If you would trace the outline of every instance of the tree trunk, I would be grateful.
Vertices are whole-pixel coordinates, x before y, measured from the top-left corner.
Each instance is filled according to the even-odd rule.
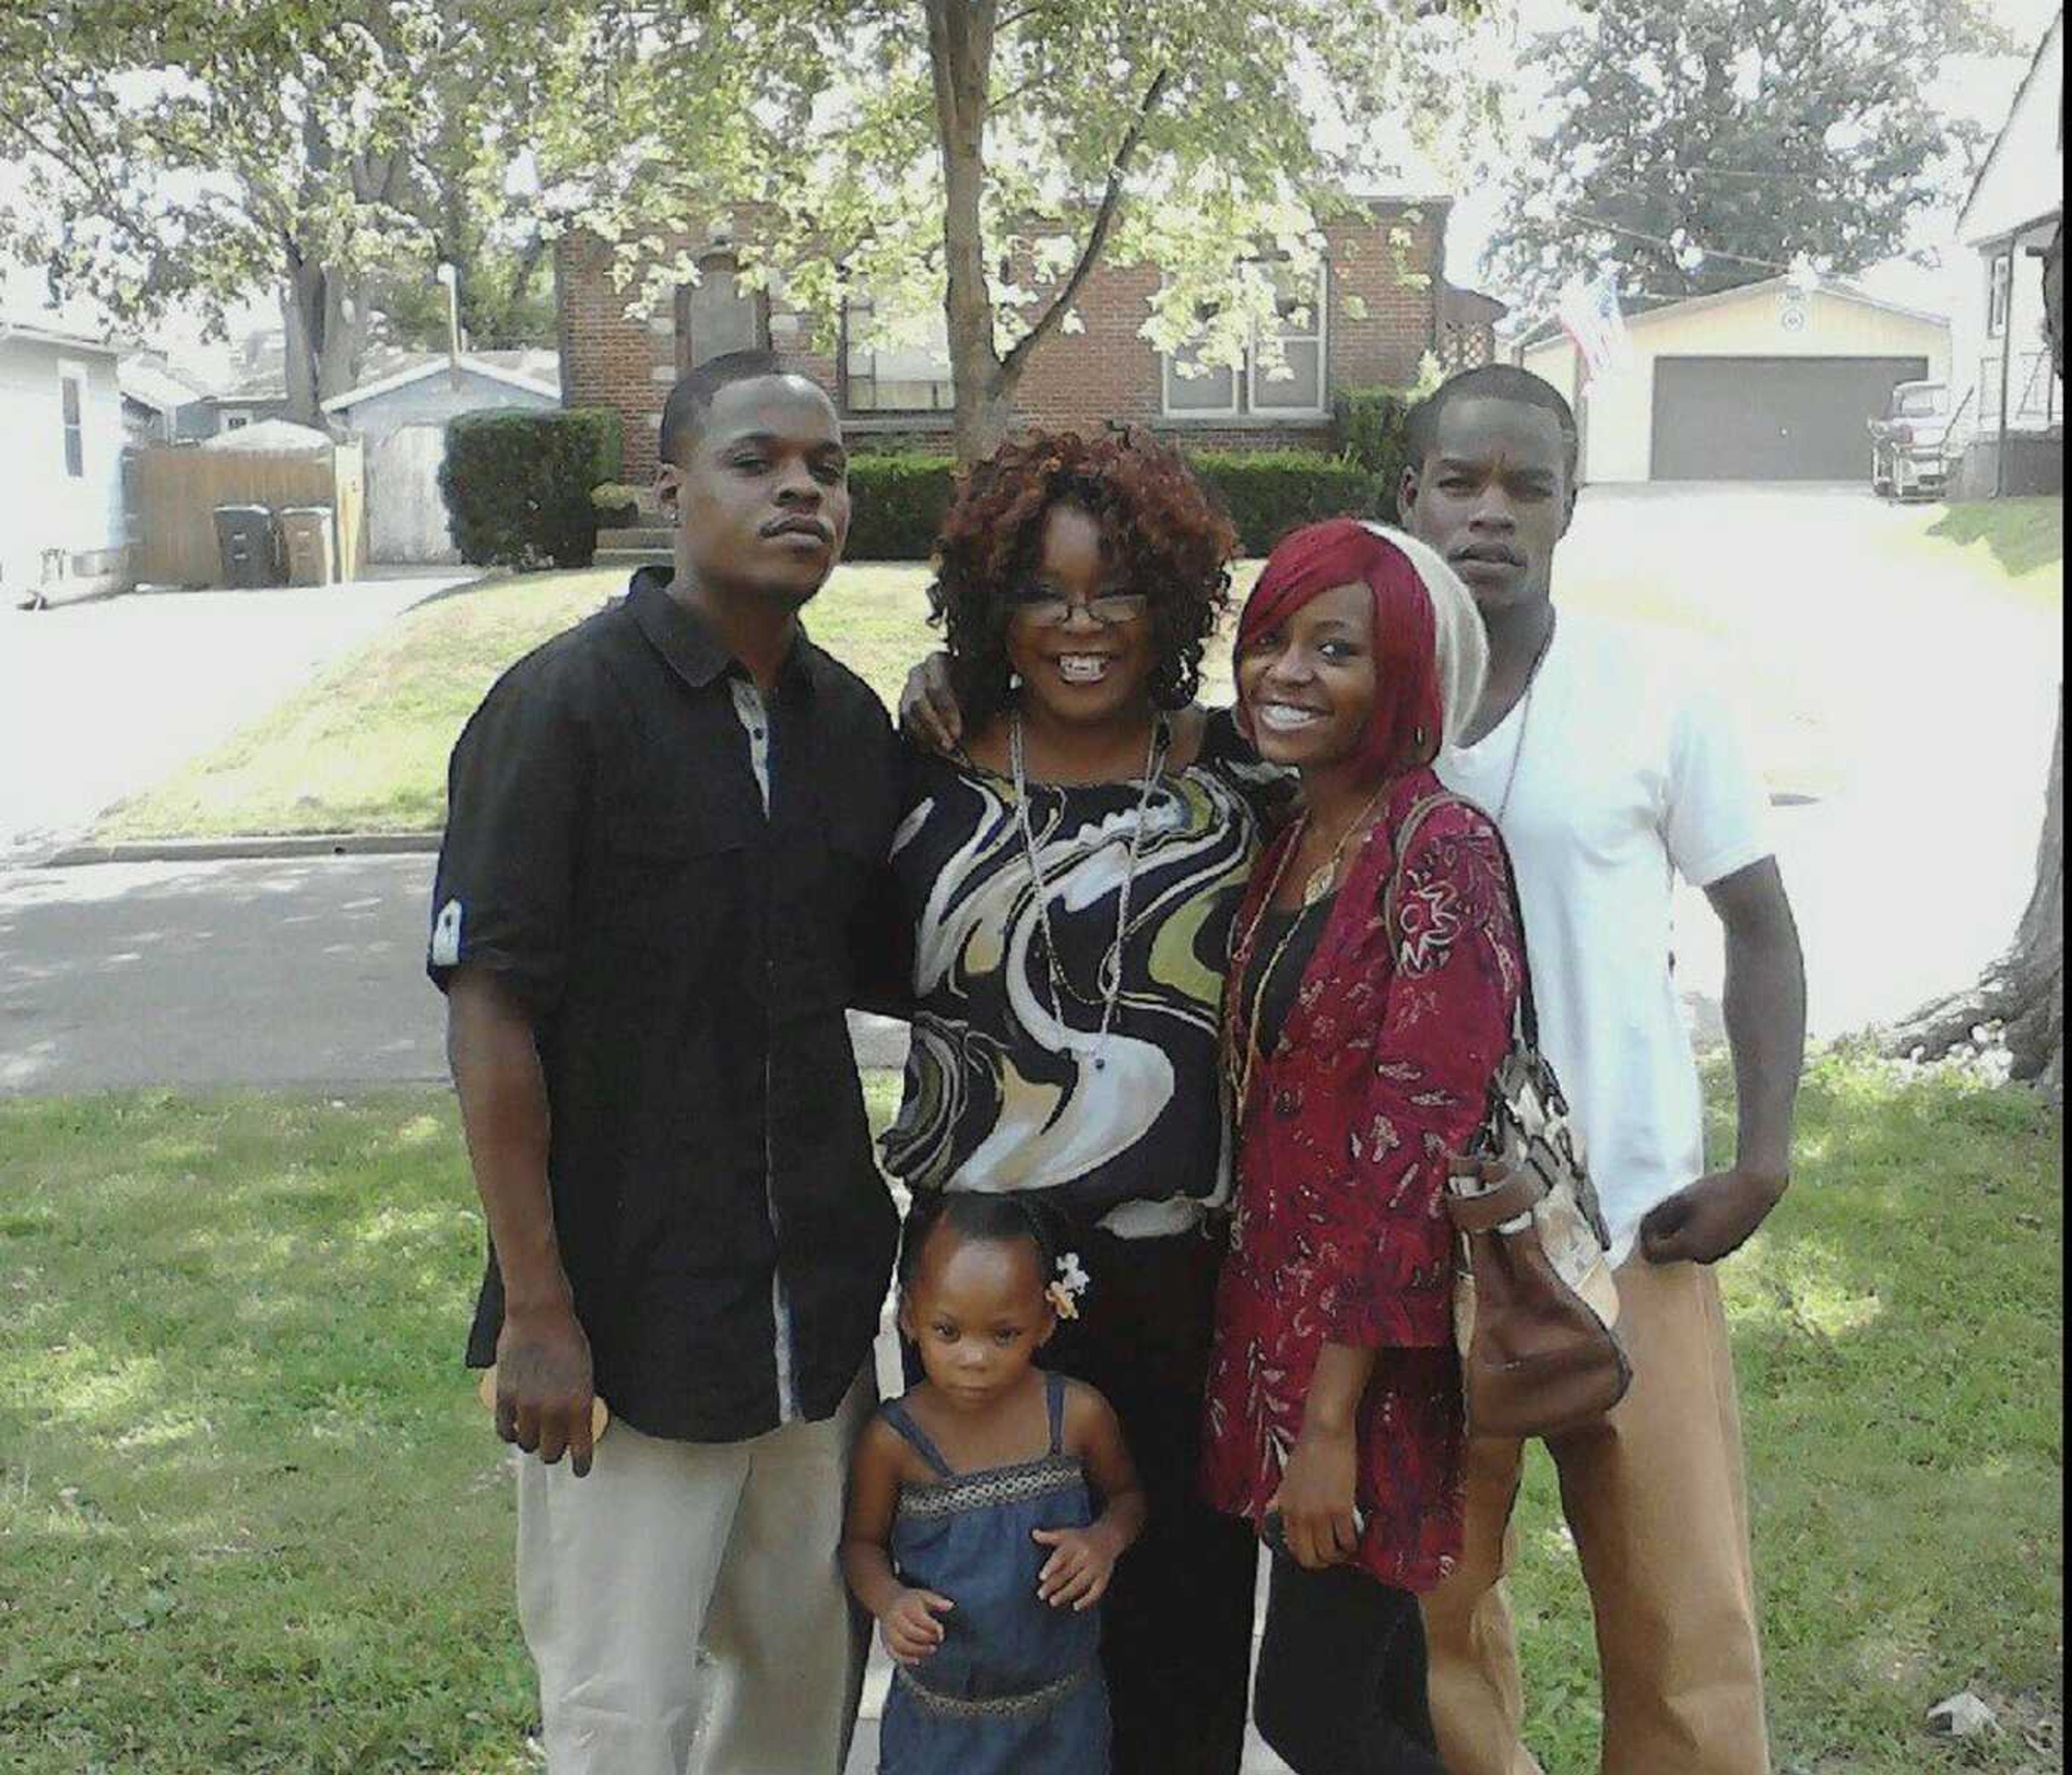
[[[967,465],[990,454],[1008,434],[1013,377],[1006,374],[995,345],[989,278],[980,221],[985,177],[985,143],[996,7],[993,0],[929,0],[927,14],[939,148],[945,181],[944,247],[947,280],[945,311],[955,395],[954,445],[958,462]]]
[[[285,373],[290,414],[297,422],[321,428],[324,424],[322,402],[353,387],[365,338],[365,314],[358,284],[319,262],[303,258],[290,246],[280,296],[284,322]]]
[[[2048,776],[2045,822],[2039,845],[2034,888],[2009,949],[1972,987],[1924,1008],[1887,1035],[1887,1051],[1905,1056],[1937,1059],[1971,1040],[1980,1026],[1996,1027],[2010,1055],[2012,1077],[2036,1084],[2056,1103],[2063,1102],[2063,697],[2061,686],[2059,714]]]

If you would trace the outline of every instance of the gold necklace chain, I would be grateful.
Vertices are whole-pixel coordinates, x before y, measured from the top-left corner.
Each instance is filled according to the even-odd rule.
[[[1238,1015],[1226,1044],[1226,1071],[1233,1089],[1232,1113],[1241,1114],[1248,1099],[1249,1088],[1259,1056],[1257,1032],[1266,990],[1306,914],[1328,896],[1346,849],[1354,836],[1366,830],[1374,812],[1393,785],[1385,782],[1341,834],[1327,859],[1306,881],[1301,907],[1268,958],[1253,989],[1249,1015],[1244,1011],[1244,980],[1260,932],[1287,871],[1309,827],[1309,817],[1306,813],[1276,865],[1272,879],[1250,925],[1232,948],[1228,976],[1236,988]],[[1235,1023],[1243,1024],[1241,1047]]]

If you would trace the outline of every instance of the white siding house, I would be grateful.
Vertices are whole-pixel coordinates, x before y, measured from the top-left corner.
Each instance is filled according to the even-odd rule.
[[[2062,485],[2062,439],[2066,398],[2062,382],[2053,372],[2043,329],[2040,255],[2063,218],[2063,17],[2061,12],[2047,32],[1959,219],[1958,234],[1964,251],[1951,256],[1958,397],[1971,393],[1963,422],[1976,439],[1966,463],[1965,490],[1975,495]],[[2007,476],[1998,464],[2002,431],[2010,438]]]
[[[122,477],[125,430],[116,368],[121,348],[102,340],[0,317],[0,406],[7,472],[0,476],[0,595],[10,603],[37,595],[53,602],[126,587],[130,582]]]

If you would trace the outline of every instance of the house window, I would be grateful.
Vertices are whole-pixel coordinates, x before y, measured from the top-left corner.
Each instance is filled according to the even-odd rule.
[[[676,321],[680,373],[687,372],[714,357],[736,351],[767,348],[769,342],[767,303],[760,292],[745,287],[732,257],[715,257],[700,262],[698,282],[678,290]]]
[[[1163,359],[1164,409],[1168,415],[1191,417],[1234,415],[1240,410],[1238,399],[1239,372],[1227,364],[1202,364],[1198,350],[1190,347]]]
[[[66,474],[69,478],[84,479],[84,417],[85,376],[84,367],[67,362],[60,365],[62,441]]]
[[[1229,417],[1247,411],[1263,417],[1315,416],[1325,411],[1326,327],[1326,277],[1320,266],[1313,282],[1277,265],[1273,270],[1277,334],[1285,360],[1279,369],[1268,369],[1256,345],[1246,352],[1241,369],[1224,365],[1201,366],[1197,351],[1190,347],[1161,358],[1164,414],[1173,418]]]
[[[251,422],[249,414],[243,412],[227,413],[222,420],[222,429],[226,431],[244,428]]]
[[[1988,332],[1988,337],[2000,338],[2006,332],[2012,284],[2012,259],[2011,252],[1996,254],[1991,263],[1989,273]]]
[[[854,414],[951,412],[956,406],[946,318],[939,310],[911,323],[896,327],[878,315],[874,304],[868,299],[853,299],[844,305],[841,319],[844,408]]]
[[[1324,410],[1325,278],[1321,266],[1314,278],[1298,278],[1284,266],[1275,267],[1276,331],[1286,361],[1281,369],[1266,371],[1254,352],[1248,362],[1248,396],[1252,412],[1264,414],[1316,414]]]

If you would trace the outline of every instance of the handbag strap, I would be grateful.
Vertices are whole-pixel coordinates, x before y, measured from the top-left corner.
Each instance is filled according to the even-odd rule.
[[[1456,1230],[1468,1234],[1485,1233],[1530,1211],[1548,1194],[1548,1184],[1530,1162],[1507,1175],[1503,1182],[1493,1188],[1468,1196],[1448,1191],[1445,1206]]]
[[[1515,872],[1508,845],[1494,818],[1485,814],[1503,859],[1507,889],[1516,929],[1522,978],[1516,1026],[1525,1045],[1536,1053],[1540,1044],[1529,949]],[[1396,836],[1390,878],[1384,892],[1383,911],[1392,937],[1396,929],[1400,886],[1414,837],[1429,814],[1448,805],[1460,805],[1482,813],[1476,805],[1444,788],[1416,801],[1407,813]]]

